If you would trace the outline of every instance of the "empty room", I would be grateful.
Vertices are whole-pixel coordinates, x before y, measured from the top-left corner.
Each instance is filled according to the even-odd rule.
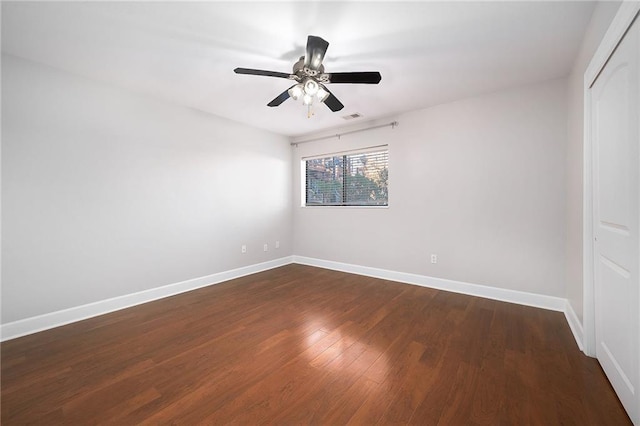
[[[1,147],[0,420],[3,425],[177,424],[378,425],[640,425],[640,1],[435,1],[37,2],[1,1]]]

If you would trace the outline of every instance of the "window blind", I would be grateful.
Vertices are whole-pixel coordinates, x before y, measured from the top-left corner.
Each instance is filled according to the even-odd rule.
[[[330,155],[325,157],[305,160],[305,189],[307,206],[388,206],[388,149],[379,149],[374,151],[339,155]]]

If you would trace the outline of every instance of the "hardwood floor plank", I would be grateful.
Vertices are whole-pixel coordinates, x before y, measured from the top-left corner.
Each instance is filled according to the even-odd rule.
[[[1,424],[6,425],[41,424],[186,424],[313,424],[518,425],[535,424],[626,425],[630,422],[596,361],[584,356],[577,348],[563,314],[334,271],[293,264],[1,343]]]
[[[404,355],[398,362],[400,368],[388,376],[388,382],[387,391],[392,397],[390,402],[384,413],[377,423],[382,425],[389,424],[406,424],[410,419],[417,406],[424,398],[426,389],[420,385],[425,379],[428,372],[419,361],[425,351],[425,347],[422,344],[412,341],[407,344],[407,350],[403,351]]]

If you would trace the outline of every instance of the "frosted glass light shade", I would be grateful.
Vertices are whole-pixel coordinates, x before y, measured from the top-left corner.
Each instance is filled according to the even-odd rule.
[[[295,100],[299,100],[298,99],[303,93],[303,84],[299,84],[289,89],[288,92],[291,98]]]
[[[311,79],[307,79],[304,84],[304,91],[307,95],[313,96],[318,92],[319,88],[319,86],[317,82]]]
[[[325,99],[329,96],[329,92],[323,88],[321,87],[320,87],[317,92],[317,94],[316,94],[319,101],[320,102],[324,102]]]

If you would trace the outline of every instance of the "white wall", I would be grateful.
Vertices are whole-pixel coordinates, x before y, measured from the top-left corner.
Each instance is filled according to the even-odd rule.
[[[581,322],[583,318],[583,172],[583,146],[584,100],[583,85],[584,73],[590,61],[620,5],[620,2],[599,2],[595,8],[580,49],[569,77],[569,90],[568,133],[566,173],[567,177],[566,222],[567,235],[566,272],[566,297]]]
[[[291,255],[291,152],[288,139],[206,114],[107,86],[10,56],[2,56],[2,324],[13,321]],[[243,255],[240,251],[241,244],[248,244],[249,252]],[[272,249],[265,254],[261,245],[267,241]],[[282,244],[279,250],[273,249],[276,239]]]
[[[294,251],[296,255],[454,280],[551,296],[564,297],[565,214],[565,155],[567,128],[567,79],[561,79],[482,96],[400,115],[398,128],[373,130],[326,141],[303,144],[294,149]],[[300,159],[306,156],[376,145],[389,143],[389,179],[390,205],[387,209],[300,207]],[[430,253],[438,254],[438,264],[430,264]]]
[[[10,56],[2,56],[2,309],[2,324],[13,321],[293,254],[567,298],[581,319],[582,310],[582,74],[620,3],[598,3],[570,78],[496,93],[391,117],[400,121],[400,126],[300,146],[290,151],[286,138],[108,86]],[[390,144],[390,208],[300,208],[300,157],[374,145]],[[438,265],[428,263],[431,252],[439,255]],[[249,253],[240,255],[240,244],[248,244]],[[265,254],[261,248],[266,241],[272,249]],[[274,240],[281,240],[281,249],[273,250]]]

